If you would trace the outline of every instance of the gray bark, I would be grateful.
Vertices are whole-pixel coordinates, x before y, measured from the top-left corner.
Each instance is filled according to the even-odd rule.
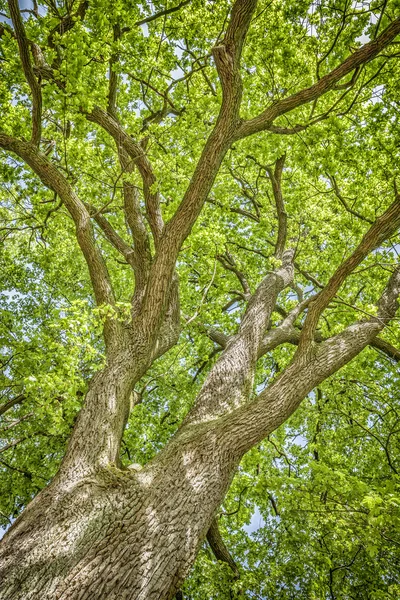
[[[255,118],[244,122],[240,117],[242,90],[240,59],[245,37],[256,7],[256,0],[236,0],[224,40],[212,51],[223,91],[221,109],[214,129],[210,134],[182,201],[169,223],[163,224],[155,176],[152,166],[141,145],[133,140],[121,127],[114,104],[110,115],[97,106],[85,118],[103,128],[115,141],[123,172],[137,168],[142,179],[146,218],[154,241],[154,256],[139,205],[128,179],[123,182],[125,216],[132,234],[133,247],[122,239],[103,216],[81,201],[58,167],[39,152],[36,143],[40,135],[40,100],[26,53],[27,41],[16,1],[12,1],[17,38],[26,78],[34,96],[32,142],[23,141],[0,131],[0,147],[12,152],[29,165],[44,184],[58,194],[75,223],[77,240],[87,264],[97,304],[116,306],[109,274],[93,233],[92,217],[109,241],[132,268],[136,283],[130,325],[113,318],[106,319],[104,334],[107,350],[107,366],[93,378],[58,475],[29,505],[6,534],[0,548],[0,600],[149,600],[169,600],[175,596],[188,572],[244,453],[284,422],[313,388],[338,370],[371,343],[396,312],[400,283],[399,270],[395,271],[378,305],[378,317],[352,325],[337,336],[315,344],[317,319],[350,273],[370,251],[395,231],[400,223],[400,196],[372,226],[353,255],[342,264],[322,292],[314,300],[301,337],[293,324],[309,301],[301,304],[275,330],[266,331],[279,294],[293,279],[292,251],[283,252],[286,241],[286,218],[280,184],[283,159],[279,159],[272,177],[279,222],[276,256],[283,259],[281,267],[264,278],[249,302],[236,336],[223,343],[225,347],[180,429],[156,458],[139,471],[119,469],[118,460],[121,439],[129,410],[129,398],[133,387],[154,361],[176,342],[179,331],[179,290],[174,271],[178,254],[206,200],[222,161],[233,142],[263,130],[293,133],[273,125],[279,116],[319,98],[355,69],[373,59],[400,32],[400,19],[396,19],[381,35],[358,50],[316,84],[279,101]],[[284,342],[302,344],[288,368],[256,398],[251,397],[257,358]],[[55,80],[50,67],[48,77]]]
[[[208,419],[199,419],[196,405],[186,421],[162,452],[139,472],[124,471],[111,464],[99,464],[91,473],[67,479],[61,475],[30,504],[5,537],[0,554],[0,599],[5,600],[25,600],[43,598],[47,600],[120,599],[146,599],[169,600],[178,591],[194,560],[199,547],[228,488],[238,463],[245,452],[284,422],[312,389],[358,354],[379,332],[396,311],[400,284],[400,270],[394,273],[379,303],[378,316],[367,321],[354,324],[335,337],[311,348],[307,353],[299,354],[278,379],[254,401],[226,403],[226,395],[221,393],[225,411],[220,416],[218,400],[211,405]],[[111,404],[115,398],[115,380],[129,381],[128,374],[110,368],[97,377],[90,394],[107,382],[105,396]],[[207,399],[214,388],[217,398],[220,390],[219,366],[227,360],[223,354],[204,385]],[[230,362],[232,371],[224,371],[224,382],[228,379],[234,388],[235,368],[241,368],[240,354],[236,363]],[[89,453],[87,436],[81,448],[81,454]],[[204,400],[201,391],[196,402]],[[212,386],[213,372],[218,373]],[[258,350],[247,350],[249,356]],[[275,296],[270,290],[269,301]],[[246,327],[241,334],[246,339]],[[264,281],[258,289],[265,289]],[[247,367],[251,373],[251,360]]]

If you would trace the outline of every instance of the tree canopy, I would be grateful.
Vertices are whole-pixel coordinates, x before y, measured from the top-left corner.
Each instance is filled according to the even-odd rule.
[[[397,1],[374,2],[274,0],[257,4],[244,42],[231,24],[242,17],[227,0],[131,3],[126,0],[51,0],[29,4],[0,0],[0,281],[0,422],[0,525],[5,529],[57,472],[92,376],[105,367],[107,340],[114,322],[123,326],[132,319],[132,305],[146,293],[145,277],[154,259],[167,265],[169,255],[162,244],[171,230],[171,273],[179,283],[180,327],[179,339],[146,370],[131,393],[131,410],[119,452],[123,469],[136,462],[138,469],[157,456],[180,427],[222,351],[237,332],[248,302],[265,276],[285,265],[285,248],[294,254],[294,279],[281,291],[268,321],[267,334],[292,315],[288,336],[268,352],[261,352],[246,402],[253,402],[289,365],[309,336],[317,346],[356,323],[382,319],[378,302],[399,262],[399,185],[399,5]],[[391,315],[390,323],[353,360],[319,383],[284,424],[245,453],[216,517],[230,560],[217,559],[205,541],[183,588],[184,597],[196,600],[238,597],[278,599],[394,599],[400,596],[400,406],[398,366],[400,347],[398,320]],[[204,183],[196,174],[204,148],[236,102],[242,120],[232,123],[231,142],[214,173],[203,205],[193,209],[190,198]],[[77,225],[77,213],[84,210],[94,224],[91,240]],[[235,50],[225,55],[223,42]],[[184,219],[197,211],[190,224]]]

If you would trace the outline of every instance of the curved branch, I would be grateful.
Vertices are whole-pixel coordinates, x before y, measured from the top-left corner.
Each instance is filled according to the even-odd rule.
[[[78,197],[68,181],[52,163],[31,143],[17,139],[0,132],[0,147],[17,154],[39,177],[44,185],[54,191],[63,202],[75,223],[77,240],[87,263],[96,300],[98,305],[108,304],[115,307],[115,299],[106,265],[99,249],[94,239],[90,215],[84,204]],[[116,332],[120,327],[115,320],[107,320],[105,330],[106,342],[110,342]]]
[[[141,212],[137,189],[129,180],[123,179],[123,194],[125,217],[133,239],[134,243],[135,279],[135,288],[134,295],[132,299],[133,313],[138,312],[142,302],[147,281],[151,260],[151,254],[149,237]],[[123,174],[129,174],[133,172],[134,168],[134,163],[124,149],[120,148],[118,153]]]
[[[308,312],[304,325],[300,342],[300,348],[308,345],[312,339],[320,316],[329,303],[333,298],[349,274],[365,259],[368,254],[376,248],[396,231],[400,225],[400,194],[396,193],[395,200],[383,214],[378,217],[364,236],[352,255],[345,260],[335,272],[323,290],[317,295]]]
[[[34,145],[39,146],[41,135],[42,96],[40,84],[35,77],[31,61],[29,46],[29,42],[26,36],[25,30],[17,0],[8,0],[9,9],[12,20],[19,49],[23,71],[27,82],[31,90],[32,96],[32,135],[31,140]]]
[[[245,298],[249,298],[251,296],[251,292],[249,284],[243,272],[240,271],[237,267],[236,262],[232,255],[228,251],[223,255],[217,255],[216,259],[220,262],[224,269],[228,270],[234,273],[238,279],[243,290]]]
[[[238,579],[240,576],[239,570],[234,560],[225,544],[220,532],[217,519],[218,518],[214,517],[209,529],[207,533],[207,540],[214,554],[216,559],[225,563],[230,567],[234,574],[234,578]]]
[[[391,43],[400,32],[400,17],[398,17],[375,39],[366,44],[356,51],[350,56],[339,66],[323,77],[315,84],[279,101],[268,108],[255,118],[242,122],[242,125],[236,130],[235,139],[240,139],[264,130],[269,130],[275,119],[303,105],[313,101],[335,88],[336,84],[344,77],[362,65],[372,60],[387,46]]]

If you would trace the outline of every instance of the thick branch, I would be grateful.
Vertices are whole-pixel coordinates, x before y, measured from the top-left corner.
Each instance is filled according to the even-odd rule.
[[[220,532],[217,519],[215,516],[207,533],[207,540],[217,560],[224,562],[229,565],[233,572],[236,579],[240,576],[238,568],[228,549],[225,544]]]
[[[213,52],[223,91],[223,99],[217,123],[204,148],[194,174],[182,202],[173,218],[167,226],[166,236],[177,236],[179,247],[189,233],[206,199],[223,158],[231,143],[233,134],[236,127],[242,94],[242,87],[239,70],[241,52],[251,18],[256,6],[256,0],[237,0],[233,6],[231,18],[224,41],[221,45],[215,48]]]
[[[167,307],[162,324],[159,331],[157,342],[155,346],[153,355],[155,359],[161,356],[165,353],[177,343],[181,331],[180,318],[179,280],[177,275],[175,272],[170,291],[170,295]]]
[[[31,90],[32,96],[32,135],[31,139],[32,143],[38,146],[41,138],[41,124],[42,104],[41,87],[35,76],[31,62],[29,46],[29,42],[26,36],[25,30],[17,0],[8,0],[10,13],[14,27],[20,55],[23,71],[27,82]]]
[[[237,334],[229,339],[224,351],[210,372],[197,398],[194,406],[185,419],[185,423],[196,423],[211,420],[219,415],[226,414],[247,401],[252,391],[254,372],[266,327],[276,304],[277,296],[291,281],[293,277],[293,251],[286,251],[283,256],[283,263],[281,268],[265,277],[249,301]]]
[[[116,143],[119,151],[124,150],[132,162],[132,164],[137,166],[143,182],[143,188],[146,205],[147,217],[156,245],[158,244],[163,228],[163,222],[160,208],[159,193],[157,186],[157,181],[150,162],[143,150],[141,146],[137,143],[126,133],[117,120],[99,107],[95,107],[92,112],[86,115],[87,119],[99,125],[108,133],[112,136]]]
[[[297,305],[284,319],[280,325],[272,329],[263,337],[258,350],[257,358],[260,358],[269,352],[281,345],[287,343],[297,345],[300,338],[300,329],[296,328],[294,324],[297,318],[307,307],[312,300],[312,296]],[[224,349],[233,338],[211,327],[204,327],[206,333],[210,339]],[[320,335],[316,341],[321,341]]]
[[[315,84],[279,101],[256,117],[250,120],[244,121],[236,133],[236,139],[240,139],[264,130],[268,130],[273,123],[278,117],[291,111],[318,98],[334,88],[339,81],[354,70],[365,64],[373,59],[387,46],[393,41],[400,31],[400,17],[398,17],[374,40],[366,44],[356,51],[350,56],[339,66],[323,77]]]
[[[239,456],[263,439],[289,418],[294,411],[309,392],[351,360],[375,339],[377,335],[395,315],[398,307],[398,299],[400,292],[400,268],[397,268],[391,277],[378,303],[378,316],[366,321],[358,322],[348,327],[341,333],[315,346],[312,352],[298,353],[289,367],[277,378],[275,382],[259,395],[253,403],[243,406],[220,420],[219,426],[230,441],[229,446],[239,451]]]
[[[275,257],[281,259],[285,248],[287,233],[287,216],[283,199],[281,185],[281,178],[286,156],[285,154],[276,161],[274,170],[268,168],[267,170],[271,181],[276,206],[278,221],[278,235],[275,247]]]
[[[183,242],[189,234],[207,198],[224,157],[231,144],[238,122],[240,105],[242,94],[239,70],[240,56],[244,41],[256,4],[256,0],[237,0],[232,10],[232,16],[223,44],[214,49],[214,56],[223,89],[223,100],[215,128],[209,136],[183,199],[174,216],[166,226],[151,270],[145,307],[145,319],[151,329],[159,323],[178,254]]]

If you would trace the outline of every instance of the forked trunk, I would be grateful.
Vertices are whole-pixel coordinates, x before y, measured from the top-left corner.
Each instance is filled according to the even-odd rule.
[[[63,467],[53,483],[30,504],[8,533],[2,545],[0,560],[0,600],[7,600],[95,600],[127,599],[132,600],[168,600],[173,597],[188,572],[215,513],[227,490],[239,460],[245,452],[288,418],[308,392],[358,353],[382,327],[380,318],[349,327],[346,331],[294,361],[258,399],[243,407],[219,418],[204,419],[199,423],[189,423],[180,429],[160,454],[141,471],[120,470],[110,462],[81,477],[75,477],[70,468]],[[109,403],[125,400],[117,394],[127,394],[130,387],[115,379],[115,370],[106,369],[96,380],[90,393],[98,392],[100,404],[106,401],[101,384],[103,378]],[[90,439],[86,439],[81,448],[90,445]],[[397,282],[398,275],[391,278]]]
[[[55,481],[32,502],[6,536],[1,552],[0,591],[1,600],[57,599],[70,600],[152,599],[165,600],[172,598],[180,586],[192,564],[214,514],[228,487],[236,465],[237,457],[226,454],[218,442],[218,433],[203,427],[197,427],[188,435],[177,436],[158,459],[140,471],[122,470],[112,466],[100,469],[97,473],[65,486],[61,480]]]

